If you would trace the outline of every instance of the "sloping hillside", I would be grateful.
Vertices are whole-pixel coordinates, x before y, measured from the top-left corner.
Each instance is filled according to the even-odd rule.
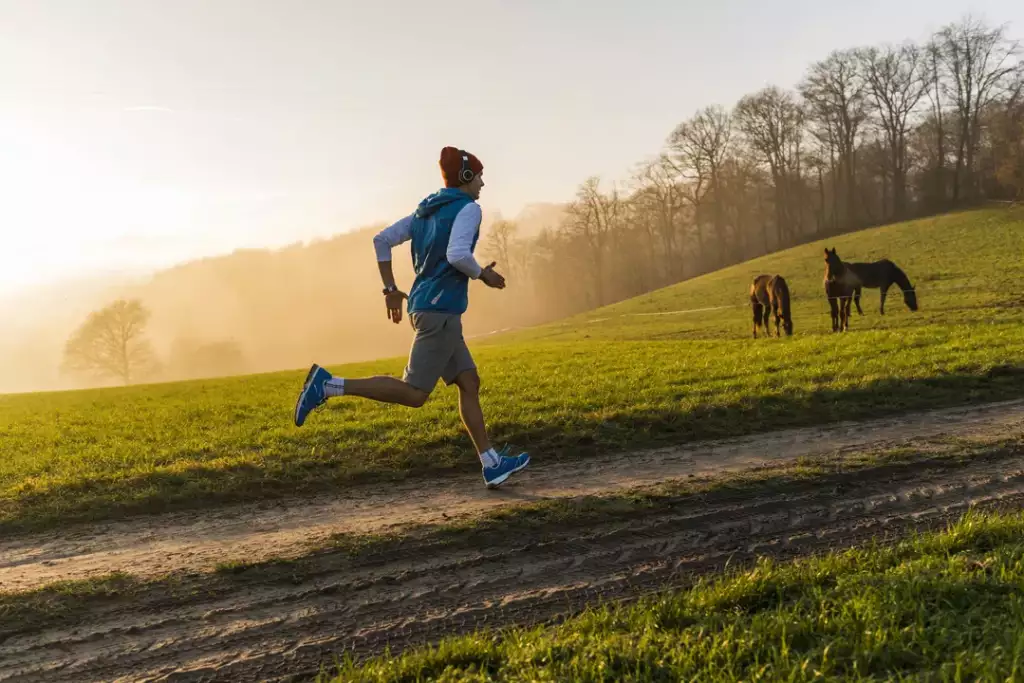
[[[905,271],[916,288],[921,310],[913,315],[904,306],[898,292],[890,291],[884,318],[878,314],[878,290],[865,290],[862,300],[863,317],[853,311],[851,331],[892,329],[907,326],[945,325],[1009,319],[1017,314],[1013,308],[1024,303],[1024,207],[967,211],[881,227],[804,245],[749,261],[626,301],[551,324],[488,340],[489,344],[521,341],[597,339],[616,340],[687,339],[732,339],[751,335],[751,317],[747,294],[751,280],[760,273],[783,274],[793,295],[793,316],[796,335],[831,333],[829,309],[822,287],[824,247],[834,247],[845,261],[869,261],[889,257]]]

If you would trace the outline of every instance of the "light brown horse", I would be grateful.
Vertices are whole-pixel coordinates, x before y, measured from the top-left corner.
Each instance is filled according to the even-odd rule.
[[[786,282],[782,276],[762,274],[756,277],[751,284],[749,292],[753,315],[753,337],[757,339],[757,330],[760,325],[764,326],[766,335],[770,337],[769,316],[772,312],[775,317],[776,336],[781,338],[780,325],[785,331],[787,336],[792,335],[793,327],[790,310],[790,293]]]

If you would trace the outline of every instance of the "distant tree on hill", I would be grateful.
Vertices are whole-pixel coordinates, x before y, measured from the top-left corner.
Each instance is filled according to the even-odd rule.
[[[122,299],[91,313],[65,344],[62,370],[69,373],[90,376],[97,379],[115,378],[127,385],[142,376],[153,371],[156,365],[156,357],[150,344],[144,335],[150,314],[140,301]]]

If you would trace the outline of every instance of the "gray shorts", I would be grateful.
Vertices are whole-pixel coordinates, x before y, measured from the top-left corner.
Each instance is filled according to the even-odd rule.
[[[410,322],[416,332],[403,378],[405,382],[427,393],[431,393],[440,379],[450,386],[461,373],[477,369],[464,339],[460,315],[429,312],[419,312],[410,315]]]

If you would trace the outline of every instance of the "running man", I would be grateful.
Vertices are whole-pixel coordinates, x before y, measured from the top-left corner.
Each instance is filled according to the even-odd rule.
[[[388,319],[397,324],[402,320],[402,300],[408,300],[408,312],[415,335],[403,379],[385,376],[360,379],[339,379],[317,364],[312,365],[296,404],[294,422],[301,427],[310,413],[332,397],[353,396],[415,408],[423,407],[439,380],[458,386],[460,415],[478,453],[486,486],[496,487],[529,464],[528,453],[511,456],[507,447],[497,452],[489,440],[479,400],[480,377],[463,336],[461,316],[467,310],[469,279],[478,279],[491,288],[504,289],[506,280],[494,269],[495,262],[482,269],[474,257],[482,216],[480,206],[476,202],[484,185],[482,177],[483,165],[476,156],[452,147],[443,148],[439,160],[445,187],[422,200],[415,212],[378,233],[373,240],[382,281]],[[408,296],[396,287],[392,266],[392,248],[411,240],[415,280]]]

